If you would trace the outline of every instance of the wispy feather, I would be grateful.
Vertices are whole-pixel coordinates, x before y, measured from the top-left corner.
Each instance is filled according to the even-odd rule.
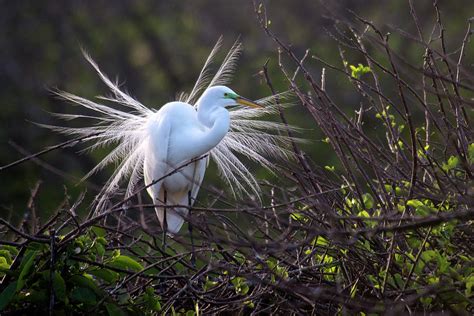
[[[137,184],[143,176],[144,148],[148,137],[147,122],[156,111],[145,106],[122,90],[117,83],[109,79],[87,53],[83,51],[84,56],[113,94],[108,97],[98,97],[99,100],[117,104],[127,108],[131,111],[124,111],[115,107],[96,102],[62,91],[55,92],[60,98],[93,111],[98,115],[82,115],[55,113],[56,116],[67,121],[78,119],[92,120],[95,124],[85,127],[77,128],[42,125],[56,131],[73,136],[89,137],[92,142],[88,149],[92,150],[99,147],[113,144],[117,146],[97,164],[84,178],[88,177],[110,164],[119,164],[104,186],[98,197],[97,211],[100,211],[111,196],[118,192],[124,181],[128,179],[125,192],[125,198],[133,194]],[[278,106],[289,106],[285,102],[289,94],[284,93],[266,98],[256,101],[266,107],[262,109],[255,109],[236,107],[230,111],[231,124],[229,131],[222,141],[210,152],[211,159],[215,162],[222,177],[228,184],[234,195],[259,195],[260,188],[256,178],[237,155],[247,157],[271,171],[274,167],[272,159],[289,159],[294,154],[288,149],[290,143],[296,140],[287,136],[288,129],[296,130],[281,123],[266,121],[264,117],[278,112]],[[181,93],[178,99],[198,107],[196,103],[203,91],[212,86],[229,84],[236,67],[236,63],[242,47],[240,42],[235,42],[213,77],[211,67],[223,41],[220,37],[204,64],[196,82],[190,93]],[[284,103],[279,105],[274,102],[277,98]]]

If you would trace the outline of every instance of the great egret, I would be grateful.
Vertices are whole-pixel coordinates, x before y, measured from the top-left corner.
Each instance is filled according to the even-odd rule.
[[[148,138],[144,148],[144,173],[145,185],[151,185],[154,180],[162,178],[170,172],[194,158],[204,155],[218,145],[228,132],[230,125],[230,116],[226,107],[238,104],[258,108],[263,107],[238,95],[228,87],[222,86],[214,86],[206,90],[197,102],[197,111],[192,105],[182,102],[171,102],[164,105],[160,110],[149,117],[146,127]],[[155,203],[167,205],[185,205],[192,206],[204,176],[207,163],[203,161],[196,161],[182,168],[177,172],[167,177],[162,181],[148,187],[147,191]],[[183,224],[183,217],[188,215],[189,209],[185,207],[170,209],[157,206],[155,210],[162,227],[172,233],[177,233]]]
[[[208,157],[193,162],[177,172],[150,186],[147,190],[156,205],[156,212],[162,227],[172,233],[179,231],[188,212],[188,207],[163,208],[164,205],[181,205],[191,207],[195,200],[210,158],[216,163],[221,176],[227,181],[231,190],[236,196],[243,194],[258,196],[260,188],[254,176],[240,160],[235,153],[243,155],[257,162],[271,171],[275,168],[269,158],[287,158],[293,154],[288,148],[291,138],[284,135],[290,129],[296,129],[281,123],[266,121],[259,118],[268,114],[276,113],[278,109],[275,99],[285,100],[285,93],[269,97],[253,102],[240,96],[224,85],[229,83],[241,48],[240,43],[236,42],[230,50],[216,74],[212,77],[210,67],[221,44],[220,38],[206,61],[190,94],[181,93],[176,102],[170,102],[157,111],[145,106],[123,91],[103,73],[89,55],[83,52],[86,59],[95,69],[102,80],[114,94],[110,97],[97,98],[127,107],[132,111],[124,111],[108,105],[97,103],[63,91],[56,92],[61,98],[94,111],[99,115],[94,116],[54,113],[64,120],[81,119],[88,119],[96,122],[86,127],[78,128],[51,126],[46,126],[68,135],[81,136],[96,142],[89,147],[92,149],[113,143],[118,145],[83,178],[85,178],[109,164],[116,162],[120,163],[98,196],[96,208],[98,212],[104,211],[107,200],[119,191],[120,184],[124,179],[129,178],[125,197],[132,195],[139,180],[143,177],[146,184],[151,184],[184,162],[208,153]],[[229,110],[225,108],[232,105],[242,105]]]

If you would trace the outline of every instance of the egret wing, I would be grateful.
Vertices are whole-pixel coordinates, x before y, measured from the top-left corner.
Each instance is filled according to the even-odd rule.
[[[288,102],[289,93],[284,93],[255,101],[266,107],[257,109],[243,107],[239,107],[230,111],[231,123],[229,131],[221,142],[211,150],[211,157],[216,163],[221,175],[228,183],[230,188],[234,195],[253,195],[259,198],[260,187],[254,175],[240,159],[240,155],[256,162],[271,172],[276,169],[273,160],[287,160],[294,157],[294,153],[291,149],[292,142],[302,142],[302,139],[289,136],[288,132],[297,132],[297,128],[282,123],[265,120],[266,116],[277,114],[281,108],[293,105]]]
[[[271,172],[275,167],[269,158],[282,158],[287,159],[295,154],[289,149],[291,142],[298,142],[302,140],[288,136],[288,131],[295,131],[295,128],[284,124],[265,120],[265,115],[278,113],[280,108],[292,105],[286,101],[290,93],[282,93],[256,101],[260,104],[265,105],[265,109],[253,109],[239,107],[230,111],[231,121],[230,130],[219,144],[210,151],[210,156],[216,163],[221,176],[228,184],[235,196],[243,194],[259,196],[260,188],[258,182],[253,174],[240,159],[238,155],[245,156],[250,159],[257,162]],[[225,85],[230,83],[243,45],[237,40],[229,51],[221,65],[211,80],[210,67],[217,52],[221,45],[221,37],[210,54],[203,67],[196,83],[188,97],[184,99],[188,103],[197,105],[198,96],[203,89],[218,85]]]
[[[195,162],[195,166],[194,175],[192,183],[191,194],[191,206],[194,204],[204,177],[206,169],[208,165],[209,161],[209,156],[206,157]]]
[[[146,146],[144,169],[144,175],[145,185],[148,186],[147,190],[155,205],[155,211],[161,225],[163,227],[166,213],[166,221],[168,230],[174,231],[175,226],[181,226],[182,218],[173,211],[165,209],[162,205],[170,204],[167,202],[176,198],[172,196],[165,196],[165,191],[163,187],[164,177],[171,172],[172,168],[167,164],[168,158],[169,140],[171,136],[171,125],[169,120],[164,119],[157,113],[149,119],[147,128],[148,132],[147,139],[148,146]]]

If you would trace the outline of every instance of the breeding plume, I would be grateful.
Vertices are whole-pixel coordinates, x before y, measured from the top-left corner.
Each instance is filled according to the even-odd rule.
[[[167,103],[157,110],[146,107],[123,91],[102,72],[90,56],[84,53],[85,57],[111,91],[112,95],[108,97],[97,97],[105,103],[99,103],[65,92],[57,92],[61,98],[94,111],[97,115],[54,114],[66,120],[83,119],[94,123],[82,128],[47,126],[68,135],[85,137],[92,142],[91,149],[110,144],[117,146],[83,178],[87,177],[110,163],[119,164],[98,196],[96,209],[99,213],[105,210],[106,201],[121,191],[120,187],[126,184],[124,198],[134,195],[139,181],[143,179],[154,205],[157,216],[163,229],[171,233],[178,232],[195,201],[210,159],[216,163],[220,174],[227,182],[234,196],[247,195],[259,196],[260,188],[256,178],[236,154],[241,154],[270,170],[274,167],[272,159],[288,159],[292,152],[287,149],[290,139],[286,134],[289,127],[282,124],[263,120],[263,116],[274,113],[279,109],[274,99],[285,100],[285,94],[264,98],[254,102],[242,97],[225,85],[229,83],[241,48],[240,43],[234,44],[221,65],[212,77],[211,65],[222,43],[220,38],[206,61],[191,92],[179,94],[178,101]],[[163,205],[177,205],[182,207],[164,208]]]

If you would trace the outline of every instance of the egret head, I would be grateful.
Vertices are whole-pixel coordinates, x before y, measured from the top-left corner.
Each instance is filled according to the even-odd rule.
[[[264,107],[248,99],[241,96],[236,93],[231,89],[225,86],[214,86],[207,89],[206,90],[201,97],[197,102],[198,108],[202,106],[208,107],[221,107],[225,108],[231,106],[240,105],[257,108],[261,108]]]

